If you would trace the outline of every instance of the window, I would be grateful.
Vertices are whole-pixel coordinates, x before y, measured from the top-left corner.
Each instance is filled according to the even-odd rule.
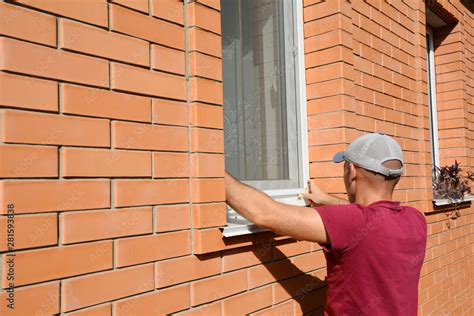
[[[436,100],[436,89],[434,53],[433,30],[427,26],[427,32],[426,36],[427,42],[427,59],[428,63],[427,72],[428,76],[427,80],[428,82],[428,99],[429,103],[430,123],[430,128],[431,148],[433,168],[433,178],[435,175],[435,169],[440,166],[439,155],[439,148],[438,125],[437,109]]]
[[[308,176],[306,115],[302,21],[302,1],[270,0],[221,0],[223,87],[224,85],[224,114],[225,160],[226,168],[233,176],[250,185],[264,191],[276,199],[291,204],[303,204],[295,197],[302,192]],[[225,236],[237,235],[255,231],[256,227],[232,210],[228,209],[228,226],[224,231]]]

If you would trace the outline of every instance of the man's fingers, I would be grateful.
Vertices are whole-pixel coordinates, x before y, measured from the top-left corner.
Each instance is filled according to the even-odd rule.
[[[313,205],[314,203],[312,199],[311,200],[311,195],[307,192],[309,191],[305,191],[302,195],[302,196],[304,200],[306,205]]]

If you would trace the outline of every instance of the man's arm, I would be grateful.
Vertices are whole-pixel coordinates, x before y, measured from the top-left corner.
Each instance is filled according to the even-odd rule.
[[[225,177],[226,197],[227,204],[240,214],[258,226],[270,229],[279,234],[289,236],[299,240],[305,240],[324,244],[328,244],[329,240],[322,220],[319,214],[314,208],[289,205],[275,201],[267,195],[239,181],[226,173]]]

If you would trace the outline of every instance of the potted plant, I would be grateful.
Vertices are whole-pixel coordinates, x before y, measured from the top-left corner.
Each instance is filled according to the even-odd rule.
[[[435,205],[440,205],[457,204],[466,201],[470,201],[474,197],[470,196],[471,190],[470,184],[474,179],[474,174],[470,172],[463,174],[459,163],[456,160],[452,166],[435,167],[435,175],[433,183],[433,192]]]

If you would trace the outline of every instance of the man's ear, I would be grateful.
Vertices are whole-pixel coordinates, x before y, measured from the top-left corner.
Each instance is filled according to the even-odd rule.
[[[359,167],[354,164],[355,163],[350,163],[349,165],[350,171],[349,176],[349,178],[352,182],[357,176],[357,172]]]

